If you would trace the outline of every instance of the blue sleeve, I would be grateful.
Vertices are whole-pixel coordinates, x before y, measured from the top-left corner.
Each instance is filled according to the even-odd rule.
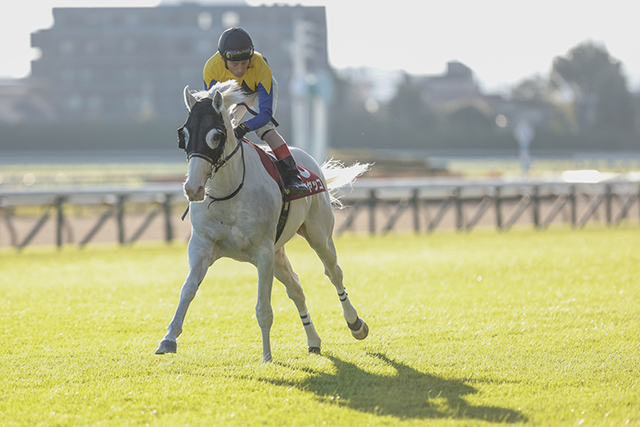
[[[207,86],[206,80],[205,82],[204,80],[204,84],[205,90],[209,90],[211,87],[217,83],[217,81],[212,79],[209,85]]]
[[[273,100],[273,86],[270,94],[261,83],[258,86],[259,111],[258,115],[243,123],[245,123],[251,131],[258,129],[266,125],[272,118],[273,114],[272,110]]]

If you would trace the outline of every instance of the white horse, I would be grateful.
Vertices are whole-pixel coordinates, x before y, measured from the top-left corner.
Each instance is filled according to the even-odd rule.
[[[179,138],[188,155],[188,174],[183,188],[189,204],[192,233],[188,246],[189,272],[181,289],[178,307],[157,350],[156,354],[175,353],[186,312],[209,268],[218,258],[225,257],[252,263],[258,269],[258,290],[256,316],[262,335],[263,350],[262,361],[272,361],[270,334],[273,318],[271,295],[274,276],[286,286],[288,296],[293,300],[304,326],[310,353],[320,353],[321,341],[310,318],[301,284],[285,253],[284,245],[297,233],[301,234],[315,251],[324,265],[326,274],[336,289],[342,305],[344,317],[353,336],[360,340],[368,336],[368,326],[352,306],[343,285],[343,273],[338,264],[332,236],[334,221],[332,206],[333,196],[331,191],[349,183],[368,169],[368,165],[357,164],[346,168],[334,162],[325,163],[322,168],[303,150],[291,149],[297,163],[320,177],[328,191],[291,201],[288,221],[276,242],[276,231],[283,201],[280,189],[264,168],[256,150],[245,142],[237,141],[234,135],[230,112],[245,97],[234,81],[217,84],[208,91],[191,93],[187,86],[184,91],[184,100],[189,112],[187,121],[179,131]]]

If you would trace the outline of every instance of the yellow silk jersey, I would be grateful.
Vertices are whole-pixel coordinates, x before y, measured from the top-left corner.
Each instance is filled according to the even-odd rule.
[[[206,63],[204,67],[203,73],[205,88],[208,89],[216,82],[222,82],[230,80],[236,80],[239,86],[241,86],[247,91],[253,93],[259,90],[259,84],[262,84],[267,91],[267,93],[271,93],[272,71],[262,55],[256,51],[250,60],[250,64],[244,76],[238,79],[227,69],[224,60],[217,51]]]
[[[245,122],[250,130],[255,130],[267,124],[272,118],[273,103],[272,84],[272,71],[263,56],[256,51],[251,58],[249,67],[242,78],[236,78],[226,67],[225,62],[218,51],[206,63],[203,70],[203,74],[205,89],[210,89],[216,82],[225,82],[229,80],[235,80],[246,92],[251,93],[258,92],[259,114],[253,118]]]

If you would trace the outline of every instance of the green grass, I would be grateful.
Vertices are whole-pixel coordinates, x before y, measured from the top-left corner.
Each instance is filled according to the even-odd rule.
[[[28,248],[22,253],[0,251],[0,335],[0,426],[140,425],[243,426],[361,426],[466,425],[615,426],[640,423],[640,228],[607,229],[595,227],[577,231],[566,230],[454,233],[376,237],[345,235],[336,241],[351,300],[372,329],[366,341],[355,341],[347,330],[334,289],[324,277],[321,264],[301,239],[293,240],[287,252],[304,285],[311,314],[323,342],[323,356],[308,356],[302,325],[281,284],[274,286],[273,302],[275,318],[272,334],[274,364],[261,364],[260,333],[254,316],[256,273],[252,266],[224,260],[213,265],[189,311],[176,355],[155,356],[154,351],[176,307],[179,289],[186,273],[185,245],[159,246],[64,248]]]

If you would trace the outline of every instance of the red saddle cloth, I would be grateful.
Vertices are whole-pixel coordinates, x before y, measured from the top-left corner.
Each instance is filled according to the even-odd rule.
[[[309,192],[303,195],[291,195],[291,200],[299,199],[326,191],[325,185],[317,175],[298,164],[297,167],[301,178],[303,182],[308,188]],[[279,170],[276,165],[277,159],[273,153],[262,148],[245,139],[245,141],[255,148],[258,153],[263,165],[269,174],[279,186],[282,192],[283,190],[282,180]]]

